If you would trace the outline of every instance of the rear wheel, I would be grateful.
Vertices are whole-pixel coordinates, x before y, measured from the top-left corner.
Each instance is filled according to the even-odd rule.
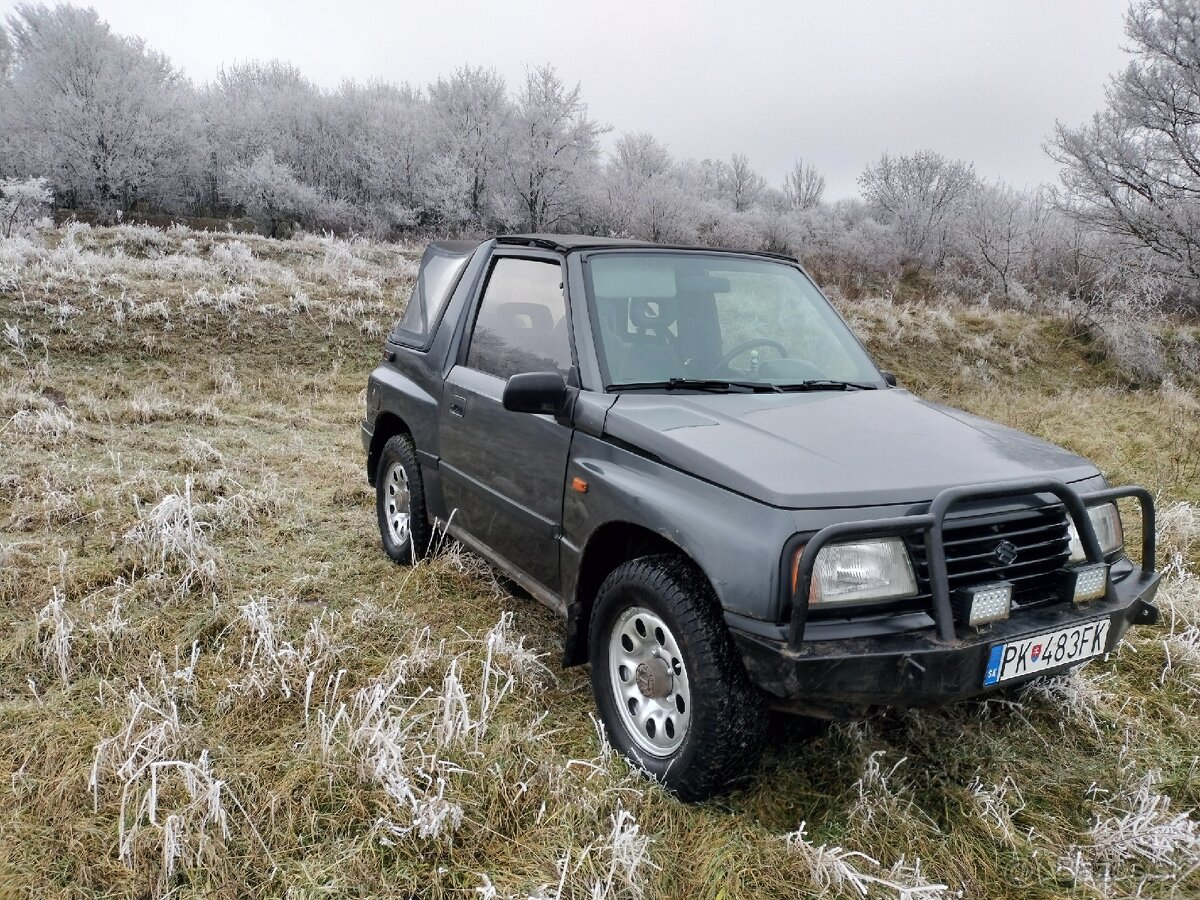
[[[426,513],[422,481],[414,445],[410,436],[401,434],[392,437],[385,444],[381,452],[376,480],[376,498],[378,525],[384,550],[397,563],[408,565],[425,555],[429,547],[431,530]]]
[[[721,617],[719,604],[704,576],[687,559],[671,556],[649,556],[626,562],[613,571],[601,585],[593,611],[590,632],[591,681],[598,708],[614,746],[685,800],[697,800],[719,792],[752,768],[762,748],[765,711],[762,695],[751,685]]]

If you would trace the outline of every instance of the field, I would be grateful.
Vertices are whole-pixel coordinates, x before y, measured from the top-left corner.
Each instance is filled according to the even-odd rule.
[[[551,613],[497,581],[484,563],[446,541],[435,558],[406,572],[381,553],[357,429],[366,377],[412,286],[413,249],[312,237],[283,241],[175,229],[70,227],[0,242],[0,892],[39,897],[483,897],[596,898],[865,896],[1023,898],[1200,896],[1200,578],[1200,402],[1196,329],[1165,321],[1092,341],[1067,316],[963,306],[947,298],[902,304],[876,298],[842,305],[881,363],[912,389],[1052,439],[1093,458],[1115,482],[1140,481],[1159,497],[1163,625],[1140,630],[1114,654],[1070,676],[953,707],[845,724],[775,718],[765,760],[721,800],[687,807],[636,775],[608,747],[594,719],[585,670],[561,670],[559,624]],[[1128,366],[1149,333],[1171,377],[1153,386]]]

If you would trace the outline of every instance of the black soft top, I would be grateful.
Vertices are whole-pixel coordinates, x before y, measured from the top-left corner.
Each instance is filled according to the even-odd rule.
[[[495,240],[500,244],[530,246],[562,252],[586,250],[629,249],[689,250],[738,253],[796,262],[794,257],[764,251],[687,245],[664,244],[632,239],[572,234],[531,233],[500,235]]]

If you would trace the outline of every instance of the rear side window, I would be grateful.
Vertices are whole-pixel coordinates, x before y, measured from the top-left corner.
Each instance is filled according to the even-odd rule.
[[[467,366],[503,378],[524,372],[553,371],[566,375],[572,363],[561,266],[556,262],[501,257],[494,265],[480,304],[467,356]]]
[[[444,245],[432,244],[425,251],[413,291],[394,336],[397,342],[415,346],[423,346],[432,331],[472,254]]]

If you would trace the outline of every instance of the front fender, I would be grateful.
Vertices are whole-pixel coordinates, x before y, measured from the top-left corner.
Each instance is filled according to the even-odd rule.
[[[619,522],[639,526],[660,536],[685,552],[708,578],[724,610],[752,618],[773,621],[780,611],[779,560],[783,545],[796,529],[792,512],[771,507],[696,478],[625,448],[577,431],[573,444],[563,508],[563,553],[564,595],[574,609],[583,598],[577,596],[579,566],[590,539],[604,525]],[[576,477],[587,483],[586,493],[570,488]]]

